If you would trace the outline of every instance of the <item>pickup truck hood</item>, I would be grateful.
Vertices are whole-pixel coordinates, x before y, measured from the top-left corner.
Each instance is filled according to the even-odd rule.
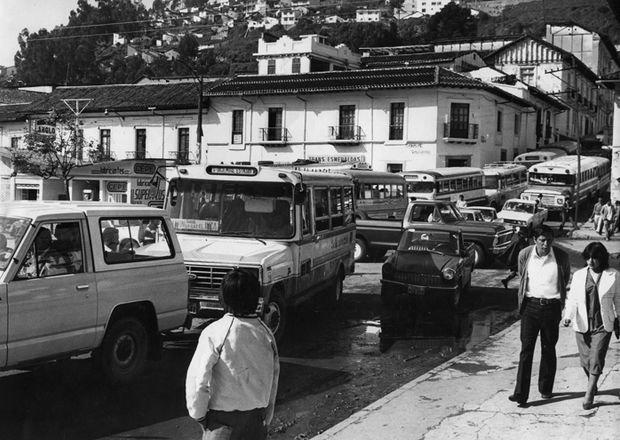
[[[275,254],[282,256],[286,255],[288,246],[282,244],[274,241],[269,241],[243,237],[223,237],[188,235],[187,234],[177,234],[183,254],[186,263],[207,261],[211,263],[240,265],[255,264],[259,264]]]
[[[441,230],[451,230],[456,231],[460,229],[466,234],[494,234],[503,231],[508,228],[503,223],[497,222],[482,222],[463,220],[446,223],[441,222]],[[422,230],[429,230],[436,229],[438,223],[420,222],[407,222],[407,227]]]
[[[533,217],[534,215],[529,213],[519,212],[510,212],[506,211],[504,212],[500,211],[498,214],[498,218],[502,219],[506,219],[522,221],[526,221]]]

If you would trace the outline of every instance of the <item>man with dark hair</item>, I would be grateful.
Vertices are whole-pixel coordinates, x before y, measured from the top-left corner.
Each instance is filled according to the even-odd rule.
[[[557,362],[555,347],[559,337],[559,327],[563,305],[566,298],[566,289],[571,273],[569,258],[566,252],[552,245],[554,236],[552,231],[547,225],[541,225],[533,231],[534,244],[520,251],[518,261],[518,271],[521,277],[518,293],[518,308],[521,315],[521,328],[520,332],[521,348],[515,388],[509,400],[516,402],[521,406],[526,406],[528,400],[534,351],[539,332],[541,343],[541,357],[538,382],[538,388],[542,398],[552,398]]]
[[[202,333],[187,373],[186,384],[186,399],[189,415],[201,424],[203,431],[203,440],[229,439],[252,440],[264,440],[267,435],[267,429],[273,417],[279,372],[279,360],[274,336],[256,313],[260,294],[260,284],[253,275],[245,271],[235,269],[227,274],[222,283],[222,297],[227,313],[220,319],[206,327]]]

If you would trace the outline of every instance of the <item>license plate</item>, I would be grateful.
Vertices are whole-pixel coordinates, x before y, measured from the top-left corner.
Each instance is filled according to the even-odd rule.
[[[418,296],[424,296],[426,292],[426,291],[425,287],[419,286],[408,286],[408,293],[411,294]]]

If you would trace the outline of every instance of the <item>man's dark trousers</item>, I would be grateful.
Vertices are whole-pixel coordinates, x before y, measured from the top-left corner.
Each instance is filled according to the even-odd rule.
[[[555,348],[559,337],[559,325],[561,318],[561,300],[542,300],[534,298],[525,298],[526,303],[521,318],[521,329],[520,334],[521,348],[517,378],[514,395],[521,401],[527,401],[531,382],[531,374],[534,352],[538,336],[540,332],[541,346],[541,358],[539,374],[538,389],[541,394],[552,394],[557,364]]]

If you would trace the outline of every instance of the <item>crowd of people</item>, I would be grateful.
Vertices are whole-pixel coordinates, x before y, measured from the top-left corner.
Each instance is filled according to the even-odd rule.
[[[611,199],[604,201],[602,197],[599,197],[594,207],[589,220],[593,222],[594,228],[598,234],[605,237],[605,240],[610,240],[611,236],[620,231],[620,201],[616,201],[612,204]]]

